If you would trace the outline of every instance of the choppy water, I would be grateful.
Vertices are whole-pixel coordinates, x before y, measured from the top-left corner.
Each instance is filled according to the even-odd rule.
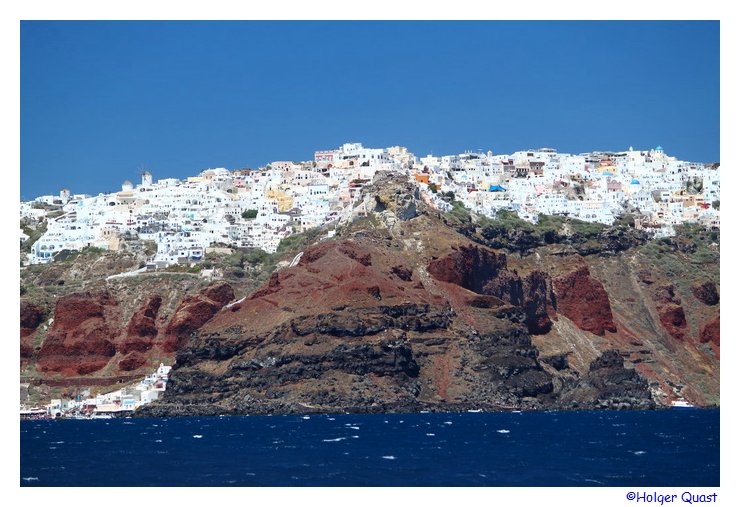
[[[465,413],[451,414],[328,415],[297,416],[41,421],[21,421],[21,486],[572,486],[719,486],[719,410],[685,410],[634,412]]]

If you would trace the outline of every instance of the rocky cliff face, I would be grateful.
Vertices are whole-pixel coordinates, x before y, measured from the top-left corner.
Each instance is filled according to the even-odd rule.
[[[159,331],[157,327],[157,316],[162,303],[162,296],[158,294],[150,294],[143,306],[138,309],[131,318],[126,328],[126,333],[120,345],[120,351],[125,354],[131,352],[138,352],[143,353],[152,349]]]
[[[719,342],[713,342],[716,308],[702,301],[709,288],[693,299],[701,308],[686,306],[688,286],[669,288],[671,275],[654,265],[652,254],[641,250],[640,236],[614,229],[599,233],[606,238],[603,248],[576,242],[538,246],[524,255],[515,253],[520,247],[500,251],[472,241],[475,234],[444,225],[446,218],[432,211],[403,186],[385,178],[380,198],[362,200],[370,215],[344,224],[335,240],[319,243],[305,250],[298,265],[275,272],[268,282],[242,301],[218,312],[179,349],[166,398],[146,408],[143,414],[154,415],[461,410],[653,408],[681,396],[700,406],[718,402]],[[677,316],[678,308],[685,312],[683,324]],[[593,249],[585,255],[577,249]]]
[[[505,255],[496,253],[488,249],[472,245],[462,245],[447,256],[432,260],[426,270],[437,280],[455,284],[476,293],[496,297],[509,304],[523,308],[525,312],[525,322],[530,333],[541,334],[546,333],[552,327],[549,315],[553,300],[552,284],[548,274],[540,271],[533,271],[524,277],[520,277],[517,272],[508,270]]]
[[[116,312],[118,303],[107,290],[99,293],[79,293],[64,297],[58,301],[54,312],[55,318],[39,353],[38,365],[43,372],[53,371],[81,375],[102,369],[116,353],[116,349],[111,338],[119,324]]]
[[[28,361],[33,357],[34,351],[34,347],[33,336],[40,325],[46,320],[48,312],[43,307],[25,300],[21,300],[20,307],[20,358],[22,363]]]
[[[106,368],[127,372],[136,370],[146,365],[153,366],[149,360],[155,347],[159,356],[174,353],[183,337],[197,330],[233,297],[233,291],[228,284],[221,283],[205,288],[201,293],[184,298],[162,334],[158,328],[157,316],[163,299],[160,294],[150,294],[141,308],[136,311],[127,323],[123,318],[119,302],[109,291],[75,293],[59,298],[54,309],[54,319],[35,358],[38,370],[43,373],[57,373],[64,377],[73,377],[98,372]]]
[[[669,334],[678,340],[683,340],[685,336],[685,330],[687,326],[686,318],[680,297],[677,296],[675,288],[672,284],[658,286],[654,291],[654,296],[656,303],[656,307],[660,316],[660,322]]]
[[[704,281],[703,283],[699,283],[691,287],[692,294],[699,300],[705,304],[711,306],[719,304],[720,298],[715,283],[710,281]]]
[[[602,284],[591,276],[588,267],[584,265],[573,271],[557,277],[554,281],[554,286],[558,307],[558,312],[567,317],[581,330],[603,337],[607,331],[614,333],[617,329],[614,323],[608,295]]]
[[[83,257],[73,262],[61,262],[46,266],[35,266],[22,274],[25,292],[21,299],[20,359],[22,379],[48,392],[45,386],[70,387],[108,385],[133,379],[148,373],[162,361],[172,365],[179,340],[196,330],[234,297],[233,289],[225,282],[209,284],[195,275],[183,275],[175,273],[145,274],[138,277],[107,278],[122,268],[127,270],[134,262],[125,254],[106,253],[103,260]]]
[[[162,346],[165,352],[174,353],[179,349],[192,333],[198,330],[234,297],[234,292],[231,286],[225,283],[220,283],[205,289],[200,293],[193,296],[186,296],[181,302],[170,321],[165,331],[166,337]]]
[[[481,247],[466,244],[411,270],[412,276],[397,277],[399,255],[387,255],[381,238],[365,236],[362,241],[340,240],[321,244],[305,251],[298,266],[276,272],[265,286],[243,301],[217,314],[179,351],[165,400],[146,409],[146,414],[284,413],[312,411],[444,410],[471,408],[494,410],[521,408],[649,408],[655,406],[646,381],[633,369],[625,368],[620,353],[612,351],[596,358],[582,375],[568,364],[567,354],[543,358],[531,339],[531,318],[541,308],[543,318],[548,318],[546,309],[554,302],[546,274],[536,270],[522,278],[506,268],[506,257]],[[500,291],[502,285],[514,290]]]
[[[165,397],[142,410],[141,415],[270,414],[274,413],[547,409],[653,408],[680,396],[700,406],[719,403],[719,263],[713,252],[677,240],[645,243],[641,235],[618,228],[591,230],[565,221],[541,235],[534,229],[517,234],[507,225],[467,221],[430,210],[413,186],[397,177],[382,174],[361,199],[354,219],[342,221],[335,238],[305,247],[297,265],[276,270],[259,288],[239,293],[230,284],[193,285],[187,290],[137,290],[107,283],[105,289],[80,291],[58,298],[49,329],[43,307],[28,300],[22,308],[22,356],[43,375],[78,377],[107,373],[135,373],[160,358],[176,360]],[[41,342],[29,352],[27,343]]]
[[[720,343],[720,318],[718,315],[717,318],[706,324],[702,330],[700,337],[700,343],[706,343],[710,342],[719,347]]]

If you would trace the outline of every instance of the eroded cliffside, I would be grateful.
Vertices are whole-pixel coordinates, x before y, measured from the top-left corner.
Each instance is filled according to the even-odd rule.
[[[599,233],[611,239],[608,250],[595,248],[585,255],[572,245],[552,243],[520,255],[519,248],[499,251],[472,240],[475,236],[445,224],[445,217],[427,208],[422,200],[409,201],[405,182],[389,178],[383,192],[374,191],[375,211],[342,226],[336,239],[319,243],[305,250],[298,265],[275,272],[268,282],[244,300],[218,312],[179,350],[166,397],[142,412],[151,415],[278,413],[361,411],[647,408],[668,404],[679,396],[699,405],[719,403],[719,341],[712,341],[719,310],[706,283],[718,279],[718,264],[692,272],[667,300],[663,287],[671,284],[671,274],[630,232],[608,231]],[[683,308],[686,326],[665,319],[675,305]],[[640,282],[641,271],[651,272],[652,284]],[[680,262],[691,262],[681,252],[669,251]],[[700,296],[692,295],[690,284],[701,286]]]
[[[682,238],[647,242],[642,234],[621,227],[589,229],[559,218],[545,233],[532,228],[516,232],[508,223],[442,214],[429,208],[413,186],[401,178],[381,174],[363,195],[361,213],[338,226],[336,237],[304,248],[298,264],[277,270],[257,289],[194,279],[173,283],[160,280],[135,287],[127,280],[108,281],[43,302],[26,297],[22,305],[21,362],[41,378],[81,381],[97,376],[135,374],[163,358],[175,363],[164,399],[145,407],[141,415],[238,414],[361,411],[646,408],[665,405],[680,396],[697,405],[719,404],[719,256],[708,238],[693,236],[694,248]]]

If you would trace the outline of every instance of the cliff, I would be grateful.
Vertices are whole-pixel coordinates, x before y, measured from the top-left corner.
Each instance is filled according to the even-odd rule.
[[[335,239],[322,241],[304,249],[298,265],[273,272],[269,280],[243,300],[219,311],[179,348],[165,399],[145,408],[142,415],[245,414],[321,412],[349,412],[543,409],[654,408],[680,397],[700,406],[719,403],[719,306],[711,288],[719,279],[718,255],[707,239],[693,236],[698,250],[687,253],[668,241],[650,242],[627,229],[601,229],[596,234],[609,239],[604,245],[586,244],[592,238],[564,241],[524,248],[496,249],[480,233],[480,223],[455,224],[450,217],[430,209],[403,180],[381,175],[363,198],[366,215],[343,223]]]
[[[273,256],[238,251],[223,260],[225,279],[211,282],[191,273],[157,273],[109,278],[141,261],[126,254],[105,254],[99,259],[81,259],[34,268],[22,273],[21,331],[21,377],[39,385],[66,387],[115,383],[139,377],[161,360],[174,365],[164,398],[142,409],[141,415],[269,414],[274,413],[547,409],[654,408],[681,397],[699,406],[719,404],[719,238],[696,228],[681,229],[677,238],[649,241],[642,232],[620,225],[611,228],[546,216],[535,226],[507,216],[492,220],[456,209],[450,214],[430,209],[416,188],[402,178],[381,173],[363,192],[359,206],[338,225],[333,240],[318,240],[322,231],[291,239]],[[300,261],[287,268],[288,261],[300,252]]]
[[[21,382],[30,382],[40,401],[53,397],[72,396],[80,386],[104,390],[106,386],[129,382],[147,375],[162,362],[174,363],[176,345],[199,328],[204,322],[235,297],[234,290],[249,293],[259,284],[251,278],[210,281],[196,273],[170,272],[145,273],[135,276],[113,276],[136,268],[145,258],[123,251],[119,252],[87,253],[48,265],[21,269],[21,293],[20,364]]]

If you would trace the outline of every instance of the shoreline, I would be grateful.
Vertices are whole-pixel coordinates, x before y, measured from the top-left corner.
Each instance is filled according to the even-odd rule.
[[[420,414],[433,414],[437,415],[450,414],[508,414],[519,413],[523,414],[546,413],[604,413],[643,412],[648,413],[668,411],[682,412],[705,411],[719,411],[721,406],[681,407],[661,406],[649,409],[562,409],[516,410],[501,410],[497,411],[489,410],[433,411],[381,411],[375,412],[347,411],[299,413],[247,413],[180,415],[168,415],[132,414],[116,416],[109,418],[88,418],[66,417],[27,419],[20,419],[21,422],[52,421],[92,421],[97,420],[108,421],[115,419],[166,420],[170,419],[231,418],[264,417],[287,417],[292,416],[296,417],[362,415],[404,415],[408,416]]]

